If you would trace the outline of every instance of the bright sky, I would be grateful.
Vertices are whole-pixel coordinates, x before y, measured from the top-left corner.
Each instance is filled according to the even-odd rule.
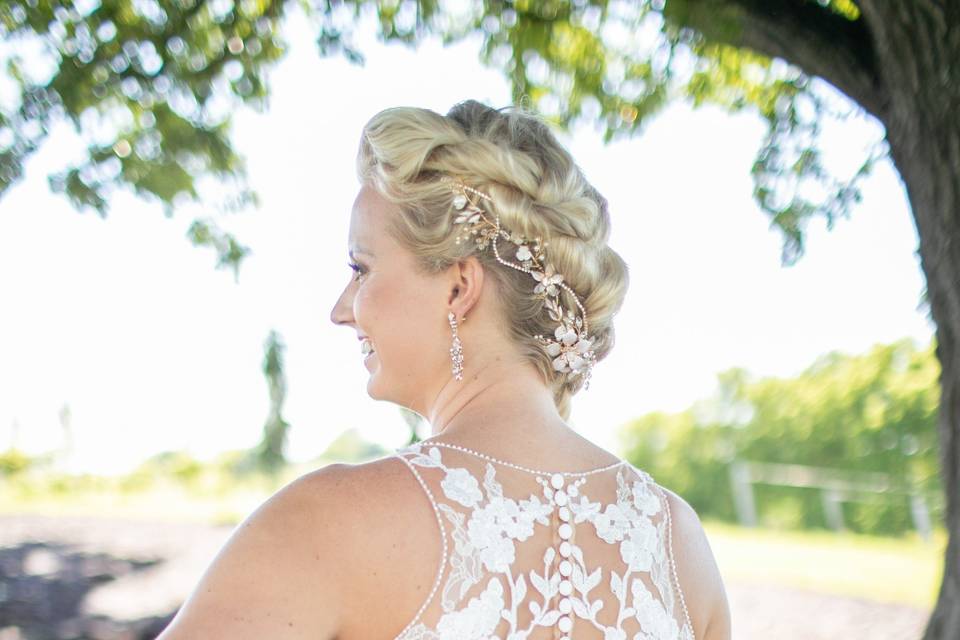
[[[68,127],[59,127],[27,167],[26,178],[0,199],[0,450],[12,442],[34,454],[64,446],[58,413],[68,403],[76,450],[69,469],[119,474],[159,451],[184,448],[203,458],[257,443],[268,409],[268,392],[261,370],[264,340],[274,327],[286,342],[287,399],[284,414],[291,425],[288,456],[297,462],[317,456],[341,431],[352,427],[388,447],[402,446],[409,434],[396,406],[366,395],[367,372],[353,331],[330,324],[329,311],[349,277],[346,242],[350,207],[358,187],[353,163],[362,126],[374,113],[389,106],[412,105],[443,112],[467,97],[501,107],[509,103],[508,85],[500,72],[479,65],[477,40],[446,48],[432,40],[415,51],[366,41],[367,65],[361,69],[338,58],[319,59],[308,26],[292,20],[286,33],[291,51],[271,76],[272,96],[268,114],[243,111],[236,115],[234,141],[248,159],[250,179],[262,198],[262,209],[219,219],[252,249],[236,284],[230,271],[215,271],[213,251],[192,247],[184,234],[198,211],[185,209],[166,220],[159,208],[125,193],[115,196],[108,219],[78,212],[48,190],[46,176],[79,157],[84,146]],[[616,429],[630,419],[653,410],[677,411],[712,392],[718,372],[739,365],[758,375],[793,375],[826,351],[862,352],[874,344],[910,336],[926,344],[934,331],[917,307],[924,284],[916,253],[917,238],[899,178],[886,162],[865,182],[864,201],[829,233],[820,220],[810,226],[807,255],[792,269],[779,266],[780,237],[752,200],[749,170],[764,129],[757,117],[675,105],[652,121],[643,136],[604,147],[597,132],[585,126],[564,140],[587,176],[609,200],[613,226],[611,244],[629,264],[633,284],[617,321],[617,347],[595,368],[590,390],[575,398],[571,422],[580,432],[616,452]],[[826,137],[837,146],[833,160],[848,168],[880,133],[872,123],[859,120],[831,128]]]

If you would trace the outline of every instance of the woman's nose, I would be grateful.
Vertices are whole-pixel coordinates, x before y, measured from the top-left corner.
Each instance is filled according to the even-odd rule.
[[[330,316],[331,322],[337,325],[342,325],[351,321],[352,315],[350,305],[346,302],[347,292],[345,289],[336,302],[331,311]]]

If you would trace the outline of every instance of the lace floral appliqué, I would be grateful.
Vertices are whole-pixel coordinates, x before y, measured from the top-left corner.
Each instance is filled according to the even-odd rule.
[[[561,598],[569,603],[568,613],[600,630],[605,640],[628,640],[623,621],[633,617],[641,628],[630,640],[694,640],[688,621],[675,619],[675,594],[666,547],[667,521],[651,478],[641,471],[639,479],[628,484],[624,467],[617,468],[617,502],[600,504],[579,493],[573,484],[568,485],[571,525],[588,523],[596,536],[608,544],[618,544],[624,572],[610,571],[605,581],[602,567],[589,567],[581,546],[571,543],[563,550],[567,557],[557,558],[556,548],[547,546],[543,554],[543,570],[513,575],[512,566],[516,559],[516,545],[533,536],[536,525],[549,526],[557,505],[553,500],[554,491],[545,482],[542,496],[535,494],[518,500],[505,496],[494,466],[487,461],[482,484],[465,468],[446,466],[438,448],[413,445],[399,451],[412,465],[442,474],[439,484],[444,499],[434,502],[437,511],[451,525],[449,567],[440,595],[443,613],[433,630],[417,619],[396,640],[524,640],[537,626],[554,627],[563,614],[555,607]],[[612,625],[596,619],[605,602],[593,593],[602,583],[607,584],[619,607]],[[572,590],[560,594],[561,574],[556,567],[558,559],[566,563]],[[523,605],[533,616],[526,627],[519,626],[518,611]],[[463,604],[469,589],[487,579],[483,591]],[[503,620],[507,622],[506,636],[493,635]]]

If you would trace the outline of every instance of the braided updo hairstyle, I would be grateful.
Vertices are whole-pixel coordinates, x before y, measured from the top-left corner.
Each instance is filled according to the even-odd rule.
[[[569,377],[553,369],[552,360],[534,336],[553,334],[556,325],[532,291],[536,283],[529,274],[498,264],[492,250],[478,250],[472,241],[457,244],[450,186],[439,179],[448,175],[491,196],[493,202],[484,202],[485,209],[500,217],[501,225],[510,231],[547,242],[546,257],[580,298],[585,310],[597,363],[606,356],[614,345],[613,317],[621,308],[629,283],[627,264],[608,244],[610,224],[607,202],[589,183],[578,166],[540,117],[512,106],[498,110],[469,99],[456,105],[444,116],[424,108],[400,107],[382,110],[365,125],[357,158],[357,176],[399,207],[401,214],[393,217],[388,233],[413,254],[418,268],[425,274],[436,274],[473,254],[496,285],[507,337],[517,346],[523,358],[534,364],[551,390],[561,419],[569,419],[571,398],[583,384],[583,376]],[[580,314],[569,293],[561,289],[560,304]],[[501,239],[500,253],[513,257],[513,244]]]

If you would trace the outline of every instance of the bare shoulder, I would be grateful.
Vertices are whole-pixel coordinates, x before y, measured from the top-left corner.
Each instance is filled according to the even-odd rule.
[[[235,528],[159,640],[195,638],[242,640],[267,637],[279,640],[350,638],[353,634],[343,632],[356,623],[352,607],[371,572],[375,575],[384,557],[385,533],[403,526],[399,498],[411,495],[409,483],[398,482],[403,461],[386,458],[362,465],[332,464],[303,475],[278,490]]]
[[[234,529],[168,627],[157,640],[176,640],[201,637],[211,639],[250,639],[267,637],[288,640],[336,637],[339,624],[340,571],[337,557],[328,550],[333,534],[329,517],[339,509],[338,490],[344,479],[343,465],[332,465],[293,480],[270,497]]]
[[[697,640],[729,640],[731,636],[731,622],[728,602],[721,576],[700,519],[694,509],[682,498],[668,489],[660,487],[666,498],[672,522],[672,538],[671,543],[677,573]]]
[[[320,474],[308,482],[316,487],[314,493],[337,493],[336,551],[343,566],[344,579],[339,582],[341,597],[340,625],[337,640],[364,639],[374,637],[396,637],[419,609],[433,586],[442,557],[442,542],[437,515],[417,477],[400,457],[388,456],[356,465],[342,465],[332,474]],[[370,616],[371,603],[376,603],[377,616]]]

